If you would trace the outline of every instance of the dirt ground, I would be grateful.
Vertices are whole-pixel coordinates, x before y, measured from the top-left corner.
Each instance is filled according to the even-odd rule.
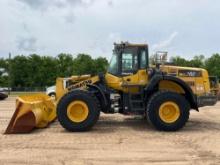
[[[71,133],[64,130],[57,121],[53,123],[46,129],[35,130],[31,134],[13,135],[2,135],[14,111],[15,105],[15,98],[11,97],[4,101],[0,101],[0,165],[9,164],[46,164],[50,165],[57,164],[65,165],[86,164],[92,165],[93,164],[156,164],[205,164],[220,164],[220,102],[214,107],[209,107],[201,108],[201,112],[192,111],[189,121],[182,131],[170,133],[157,131],[148,125],[145,120],[138,117],[131,116],[113,115],[101,115],[100,119],[92,131],[83,133]]]

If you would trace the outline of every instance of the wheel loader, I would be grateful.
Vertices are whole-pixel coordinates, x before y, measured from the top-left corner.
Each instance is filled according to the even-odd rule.
[[[69,131],[86,131],[92,128],[99,118],[101,112],[108,114],[118,113],[126,115],[141,115],[147,118],[148,122],[157,129],[163,131],[176,131],[180,129],[185,125],[189,118],[191,109],[198,111],[197,97],[193,92],[189,85],[180,78],[165,74],[158,69],[153,69],[149,67],[148,44],[134,44],[123,42],[118,44],[114,44],[113,55],[108,69],[105,74],[101,73],[97,75],[82,75],[65,78],[57,78],[56,83],[56,98],[55,102],[49,97],[43,94],[19,97],[16,102],[16,110],[6,130],[5,134],[14,133],[25,133],[29,132],[34,128],[42,128],[46,126],[57,118],[62,127]]]

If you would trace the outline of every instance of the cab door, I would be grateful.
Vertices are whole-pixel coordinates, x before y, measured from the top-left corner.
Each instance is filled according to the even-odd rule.
[[[140,86],[142,86],[146,85],[148,77],[147,74],[146,70],[147,66],[147,55],[145,50],[140,50],[132,48],[133,49],[127,49],[122,53],[121,58],[122,63],[121,64],[121,69],[122,83],[122,87],[126,88],[123,90],[127,90],[131,92],[137,92]]]

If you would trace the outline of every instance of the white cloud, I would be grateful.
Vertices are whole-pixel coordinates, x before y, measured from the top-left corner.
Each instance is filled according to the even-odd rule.
[[[93,4],[96,0],[52,0],[54,1],[50,0],[16,0],[18,1],[25,4],[34,9],[41,9],[46,10],[52,7],[63,8],[67,8],[69,6],[73,7],[82,6],[86,7]]]
[[[113,42],[127,41],[132,42],[148,42],[151,50],[162,49],[166,49],[174,55],[182,55],[190,57],[195,54],[210,54],[216,52],[220,52],[219,42],[220,36],[220,24],[219,20],[220,14],[219,5],[220,7],[220,1],[216,0],[201,0],[193,1],[187,0],[183,1],[173,0],[156,0],[152,1],[140,0],[121,0],[119,1],[113,0],[22,0],[0,0],[0,34],[1,38],[0,43],[0,57],[6,57],[10,51],[13,54],[28,54],[32,53],[56,55],[61,52],[71,53],[75,54],[81,52],[88,53],[94,56],[110,56],[113,45]]]
[[[174,41],[174,39],[178,36],[178,32],[176,31],[172,33],[171,33],[169,37],[165,40],[161,41],[158,43],[153,45],[152,47],[153,51],[157,50],[166,49],[170,47]]]
[[[117,42],[118,43],[122,41],[122,38],[120,33],[115,33],[111,32],[108,37],[108,40],[112,42]]]
[[[36,51],[37,49],[37,44],[36,46],[37,42],[37,39],[35,37],[21,38],[23,37],[17,39],[17,46],[18,50],[25,51]]]

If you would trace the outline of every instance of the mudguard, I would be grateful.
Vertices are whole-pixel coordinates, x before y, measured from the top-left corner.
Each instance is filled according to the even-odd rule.
[[[197,97],[194,94],[191,88],[182,80],[176,77],[167,75],[159,74],[155,74],[151,79],[149,82],[148,86],[145,89],[145,95],[148,96],[152,94],[155,90],[158,90],[159,82],[163,80],[166,80],[174,82],[180,86],[181,86],[184,91],[185,91],[186,99],[189,100],[190,104],[192,109],[194,109],[198,111]]]
[[[100,98],[98,98],[102,100],[101,101],[102,108],[106,108],[108,105],[108,101],[102,88],[101,89],[98,85],[92,84],[88,85],[87,85],[90,89],[94,89],[94,90],[98,91],[99,95],[100,93]]]

